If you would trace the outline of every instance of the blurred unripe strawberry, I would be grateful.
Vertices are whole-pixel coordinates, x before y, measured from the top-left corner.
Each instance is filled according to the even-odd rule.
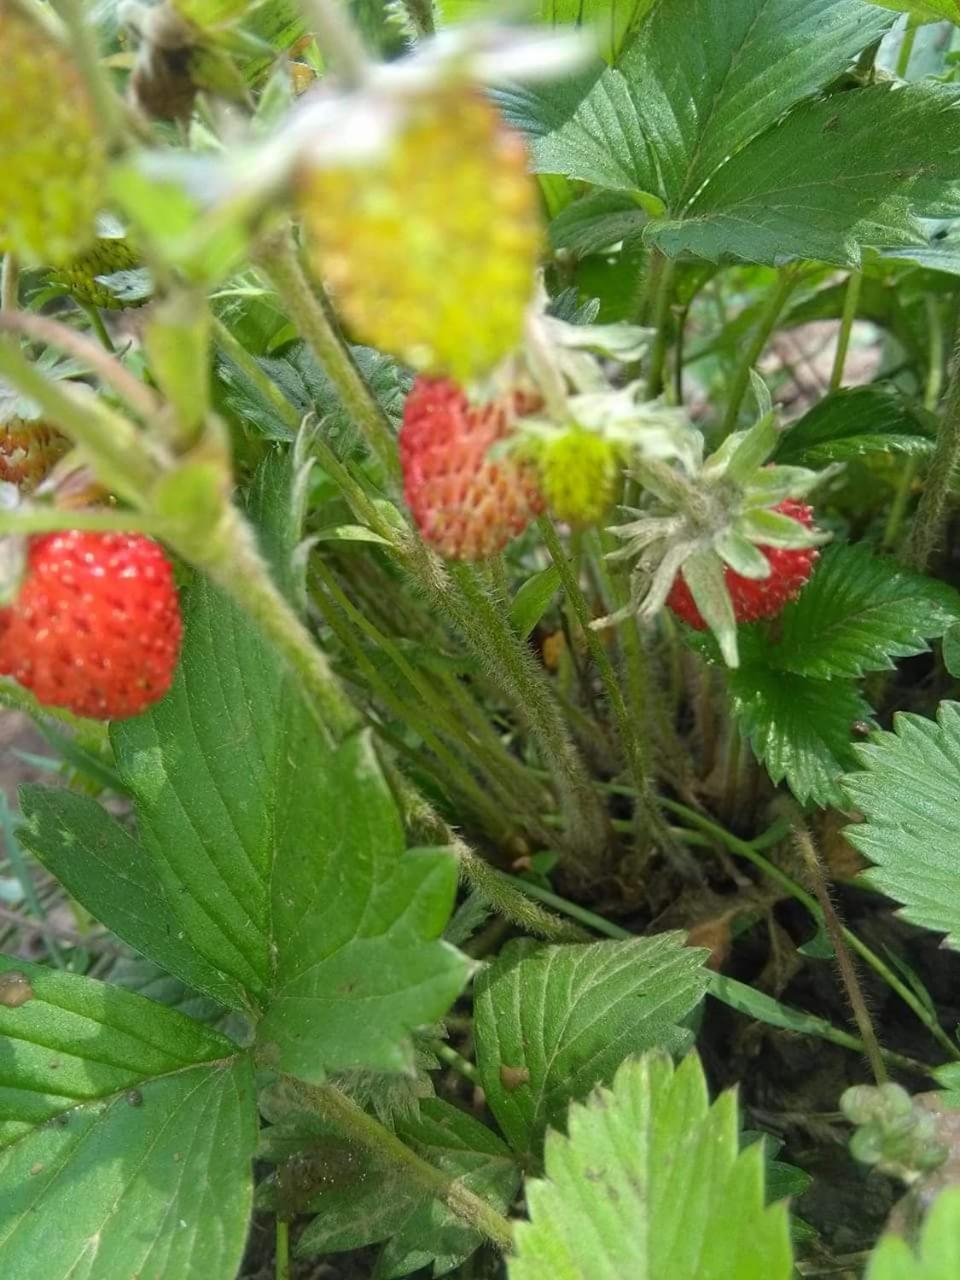
[[[551,511],[559,520],[576,525],[591,525],[600,522],[612,505],[617,474],[618,450],[615,444],[599,435],[575,427],[567,431],[559,432],[536,443],[533,455],[537,464],[542,492]]]
[[[525,309],[532,295],[540,238],[537,189],[528,171],[525,147],[520,135],[505,125],[493,105],[472,89],[452,88],[426,95],[408,107],[409,115],[378,162],[334,169],[308,169],[301,175],[300,202],[315,272],[332,285],[339,308],[358,339],[388,351],[422,372],[449,374],[462,382],[486,371],[519,343]]]
[[[492,448],[509,434],[515,416],[536,406],[536,401],[520,392],[480,405],[471,405],[462,389],[450,380],[418,377],[407,399],[398,440],[406,500],[425,542],[448,559],[476,560],[496,554],[543,509],[535,469],[513,452],[491,457]]]
[[[95,217],[105,188],[105,155],[86,88],[68,53],[41,22],[28,17],[15,0],[0,0],[0,251],[11,250],[27,261],[59,265],[86,247],[93,238]]]
[[[13,416],[0,426],[0,482],[16,485],[23,494],[30,493],[40,484],[70,447],[69,441],[54,428],[41,421],[27,421]]]
[[[120,309],[128,305],[137,306],[146,301],[146,297],[137,297],[128,302],[116,294],[102,278],[111,276],[118,272],[135,270],[141,264],[126,238],[116,236],[98,238],[89,250],[71,260],[56,272],[56,279],[78,300],[103,308]]]

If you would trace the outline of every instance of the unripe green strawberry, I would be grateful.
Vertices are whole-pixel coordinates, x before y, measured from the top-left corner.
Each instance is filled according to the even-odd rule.
[[[141,264],[128,241],[122,237],[99,237],[90,249],[74,258],[56,272],[56,278],[76,299],[102,308],[119,309],[130,305],[137,306],[146,301],[146,297],[139,297],[128,302],[119,297],[99,278],[113,275],[118,272],[134,270]]]
[[[14,416],[0,426],[0,482],[16,485],[22,493],[29,494],[40,484],[70,447],[69,441],[56,429],[41,421],[26,421]]]
[[[69,54],[40,22],[28,17],[15,0],[0,0],[0,251],[12,251],[27,261],[60,265],[86,247],[93,240],[95,218],[105,187],[105,153],[85,86]]]
[[[519,343],[525,309],[531,298],[540,243],[537,193],[521,136],[506,126],[491,103],[471,89],[453,87],[428,94],[408,105],[408,117],[381,158],[371,164],[333,169],[310,168],[301,175],[300,202],[315,272],[332,286],[339,309],[359,340],[389,351],[419,371],[450,375],[462,383],[484,373]]]
[[[559,519],[572,525],[593,525],[601,521],[613,503],[619,451],[615,443],[597,434],[575,427],[535,441],[533,455],[538,467],[542,492],[552,513]]]

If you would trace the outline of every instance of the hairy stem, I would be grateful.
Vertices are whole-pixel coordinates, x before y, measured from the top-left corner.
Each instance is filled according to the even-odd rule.
[[[220,319],[213,317],[212,330],[214,342],[224,356],[244,374],[292,432],[296,433],[300,426],[300,414],[256,360]]]
[[[509,1252],[512,1246],[512,1225],[508,1219],[455,1178],[426,1161],[339,1089],[330,1084],[311,1085],[292,1077],[285,1077],[293,1092],[304,1105],[335,1127],[338,1131],[382,1168],[400,1171],[409,1184],[439,1200],[464,1223],[479,1232],[502,1252]]]
[[[845,293],[840,329],[838,335],[836,352],[829,383],[830,392],[838,390],[842,384],[853,324],[856,316],[861,290],[863,276],[860,270],[850,272]]]
[[[404,0],[404,5],[409,15],[414,28],[419,37],[430,36],[435,32],[434,0]]]
[[[358,369],[347,346],[337,330],[324,300],[316,295],[303,271],[291,234],[287,232],[271,238],[262,244],[258,257],[259,264],[270,280],[304,340],[313,351],[332,383],[344,407],[391,480],[398,484],[401,477],[394,435],[387,417]]]
[[[537,665],[525,642],[515,633],[505,612],[493,602],[471,568],[456,564],[450,571],[461,592],[458,610],[461,629],[525,717],[553,780],[565,818],[568,847],[585,873],[603,862],[609,846],[609,831],[604,811],[591,785],[585,766],[569,734],[545,673]]]
[[[663,391],[665,365],[670,339],[671,305],[675,267],[674,261],[665,257],[659,250],[652,250],[650,266],[651,282],[653,289],[651,323],[655,330],[653,345],[650,353],[646,389],[647,398],[653,399]]]
[[[769,294],[751,338],[744,348],[742,355],[735,368],[731,382],[727,407],[722,426],[723,436],[727,435],[736,429],[743,401],[750,383],[750,375],[757,361],[763,353],[785,305],[798,280],[798,268],[788,267],[779,271],[777,282]]]
[[[926,478],[914,520],[905,558],[909,566],[921,572],[925,571],[933,553],[942,540],[946,529],[952,487],[960,457],[960,337],[952,358],[950,378],[940,420],[936,445],[927,471]]]
[[[357,31],[352,22],[346,5],[340,0],[301,0],[301,6],[310,29],[315,36],[321,49],[331,60],[341,82],[349,88],[354,88],[362,84],[368,76],[369,64]]]
[[[806,828],[799,824],[794,827],[794,841],[809,874],[821,911],[825,927],[833,947],[840,976],[847,993],[858,1029],[877,1085],[885,1083],[888,1077],[880,1047],[854,964],[843,935],[843,928],[831,899],[820,857]]]

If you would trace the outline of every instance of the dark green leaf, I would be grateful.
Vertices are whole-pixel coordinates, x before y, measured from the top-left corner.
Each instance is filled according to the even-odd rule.
[[[690,1043],[690,1033],[678,1024],[701,999],[706,983],[702,951],[684,947],[681,934],[663,934],[652,938],[559,947],[538,945],[528,940],[511,941],[477,981],[475,995],[477,1059],[487,1100],[510,1143],[520,1153],[536,1153],[547,1125],[560,1123],[570,1100],[584,1097],[595,1083],[608,1081],[626,1056],[655,1046],[679,1053]]]
[[[863,545],[838,544],[827,548],[811,579],[797,600],[786,607],[781,617],[779,642],[768,651],[769,664],[801,675],[820,678],[857,677],[872,671],[890,670],[894,660],[927,651],[927,640],[941,636],[951,625],[960,622],[960,594],[947,585],[904,569],[893,559],[875,556]]]
[[[888,452],[921,456],[931,452],[936,422],[932,415],[894,391],[873,385],[838,391],[825,397],[781,434],[775,457],[777,463],[818,468],[833,462],[845,461],[878,452]]]
[[[648,220],[647,215],[630,196],[617,192],[600,191],[590,193],[567,206],[550,224],[550,240],[556,249],[568,249],[581,256],[606,250],[633,236],[639,235]]]
[[[852,766],[854,759],[851,744],[854,723],[870,720],[870,709],[853,683],[843,680],[819,680],[751,664],[727,674],[735,712],[744,734],[775,784],[785,780],[798,800],[824,806],[841,803],[838,777]]]

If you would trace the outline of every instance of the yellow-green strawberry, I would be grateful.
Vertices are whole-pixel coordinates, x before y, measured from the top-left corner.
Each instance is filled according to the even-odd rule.
[[[358,339],[395,355],[419,371],[465,382],[484,373],[515,347],[521,337],[524,312],[533,294],[535,269],[541,242],[537,190],[529,171],[525,146],[519,134],[505,125],[495,107],[472,88],[452,87],[427,94],[407,105],[408,115],[382,156],[365,165],[304,169],[300,181],[300,203],[314,271],[332,286],[339,309]]]
[[[12,251],[26,261],[60,265],[87,247],[94,237],[95,218],[105,187],[105,153],[86,88],[69,54],[42,22],[29,17],[16,0],[0,0],[0,251]]]
[[[572,525],[592,525],[600,522],[613,504],[620,452],[616,443],[599,435],[576,427],[534,440],[532,452],[538,468],[541,490],[551,511],[559,519]]]
[[[55,273],[56,280],[77,299],[102,308],[121,309],[127,306],[138,306],[147,300],[147,295],[133,297],[128,300],[117,295],[102,278],[111,276],[118,272],[136,270],[141,264],[129,242],[121,236],[98,237],[89,250],[72,259]]]

